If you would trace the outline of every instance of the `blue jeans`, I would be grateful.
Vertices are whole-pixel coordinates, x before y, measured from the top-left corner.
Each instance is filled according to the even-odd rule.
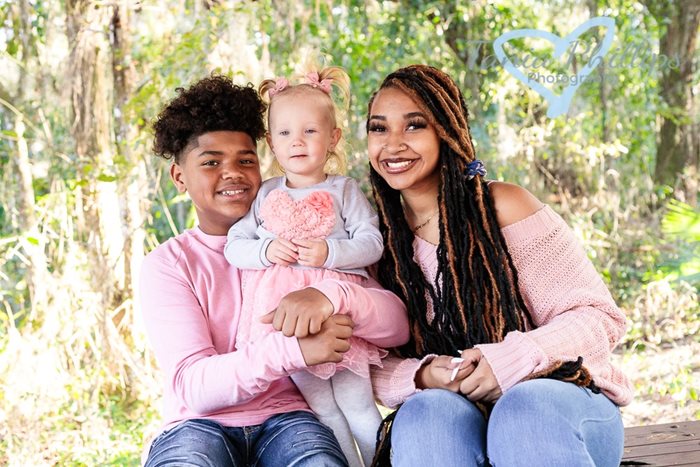
[[[201,419],[188,420],[159,435],[152,444],[145,467],[169,466],[243,467],[241,466],[264,467],[293,466],[297,467],[324,466],[348,466],[347,462],[331,430],[319,422],[313,414],[305,411],[295,411],[273,416],[260,425],[241,427],[224,427],[212,421]]]
[[[619,466],[623,451],[624,431],[619,408],[602,394],[597,394],[573,384],[549,379],[536,379],[518,384],[505,393],[496,403],[487,422],[475,405],[460,395],[441,389],[426,390],[416,394],[403,404],[397,413],[392,429],[392,465],[396,467],[417,466],[454,466],[537,467]]]

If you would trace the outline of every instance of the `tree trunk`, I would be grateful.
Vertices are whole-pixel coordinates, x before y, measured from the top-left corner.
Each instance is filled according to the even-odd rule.
[[[660,40],[659,53],[669,58],[669,63],[677,66],[661,66],[660,94],[670,113],[661,116],[661,126],[654,177],[656,183],[675,186],[685,167],[693,164],[689,171],[697,174],[699,136],[692,130],[698,126],[692,119],[696,118],[692,83],[695,67],[694,58],[700,21],[700,2],[696,0],[668,1],[648,4],[650,10],[659,23],[668,23]],[[692,199],[696,194],[688,193]]]
[[[464,76],[463,90],[468,90],[469,94],[464,98],[474,103],[479,101],[482,82],[481,74],[477,71],[481,67],[488,50],[488,45],[485,40],[483,32],[468,22],[463,21],[461,17],[456,12],[456,5],[448,2],[444,5],[445,15],[444,32],[445,40],[448,45],[464,65],[467,70]],[[481,110],[480,105],[473,104],[469,106],[470,119],[477,119]],[[477,11],[485,7],[482,1],[470,2],[470,8]]]
[[[33,184],[33,178],[27,141],[25,137],[25,116],[17,110],[15,114],[14,129],[16,136],[17,149],[15,162],[19,179],[19,228],[22,235],[22,245],[28,260],[26,280],[30,296],[31,308],[30,321],[38,318],[40,313],[46,312],[48,302],[47,285],[47,279],[48,271],[45,250],[45,240],[39,229],[35,203],[35,194]],[[31,55],[29,42],[30,30],[29,6],[27,0],[19,1],[21,35],[22,61],[28,64]],[[20,67],[20,73],[15,101],[21,104],[25,101],[26,67]]]
[[[601,130],[601,140],[606,143],[610,141],[610,134],[607,121],[607,110],[608,106],[607,99],[608,94],[605,83],[606,83],[606,74],[605,61],[602,59],[596,70],[599,77],[599,84],[600,106],[599,110]],[[590,17],[593,18],[598,16],[598,0],[589,0],[588,6]],[[599,33],[594,33],[597,41],[596,47],[602,40]]]
[[[72,47],[70,80],[73,117],[71,131],[75,141],[78,162],[84,182],[82,203],[86,221],[82,234],[89,244],[89,250],[95,255],[91,260],[93,287],[100,295],[104,311],[110,309],[120,299],[119,294],[124,285],[124,258],[122,253],[125,241],[120,204],[114,175],[113,152],[112,91],[113,87],[111,51],[108,33],[113,14],[113,4],[83,0],[68,0],[66,4],[68,19],[68,36]]]
[[[128,104],[135,89],[136,72],[131,54],[131,36],[133,11],[129,8],[129,0],[122,0],[114,10],[111,35],[113,58],[112,70],[114,77],[114,83],[116,115],[116,142],[119,153],[123,158],[125,167],[124,174],[118,178],[120,192],[125,194],[123,201],[124,222],[127,236],[124,246],[124,277],[126,296],[135,296],[138,290],[138,274],[144,254],[145,233],[144,225],[148,204],[143,194],[147,192],[148,184],[144,159],[132,147],[133,142],[137,139],[138,131],[135,114]]]
[[[47,259],[45,253],[45,239],[38,226],[35,207],[35,195],[27,142],[24,136],[25,126],[22,115],[17,115],[15,119],[15,132],[17,136],[17,156],[16,163],[20,180],[19,206],[20,204],[19,228],[23,235],[22,242],[28,260],[26,280],[30,295],[31,309],[30,320],[34,320],[47,311],[48,300],[47,287]]]

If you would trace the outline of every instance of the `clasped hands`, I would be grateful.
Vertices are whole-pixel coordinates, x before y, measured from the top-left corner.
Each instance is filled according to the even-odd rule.
[[[329,299],[320,291],[310,287],[292,292],[282,298],[276,309],[260,318],[262,323],[271,324],[275,330],[280,331],[287,337],[295,336],[298,340],[305,363],[309,366],[327,362],[337,363],[341,361],[345,352],[350,348],[349,338],[355,325],[350,316],[339,314],[333,314],[334,308]]]
[[[473,348],[462,351],[460,357],[444,356],[438,356],[418,370],[415,378],[417,387],[422,389],[433,388],[441,388],[464,394],[471,401],[495,402],[502,394],[500,387],[491,367],[478,348]]]
[[[328,256],[328,245],[324,239],[288,240],[281,238],[276,238],[269,243],[265,252],[267,259],[272,263],[287,266],[297,263],[303,266],[312,267],[322,267],[325,263]]]

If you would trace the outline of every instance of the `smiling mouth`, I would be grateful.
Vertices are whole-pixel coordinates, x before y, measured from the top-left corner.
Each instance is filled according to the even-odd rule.
[[[388,159],[381,162],[384,167],[386,172],[394,174],[404,172],[410,169],[419,159],[394,159],[388,160]]]
[[[219,191],[217,191],[217,194],[222,196],[234,198],[239,197],[247,192],[249,190],[246,188],[242,189],[227,189]]]

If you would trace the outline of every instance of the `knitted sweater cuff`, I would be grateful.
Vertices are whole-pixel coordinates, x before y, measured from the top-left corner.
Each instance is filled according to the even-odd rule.
[[[390,358],[383,360],[384,368],[373,371],[373,382],[377,396],[383,406],[394,408],[406,401],[410,396],[422,390],[415,387],[415,377],[417,372],[421,367],[434,359],[436,355],[431,354],[419,359],[410,358],[406,359]]]
[[[475,345],[475,347],[480,349],[490,366],[503,393],[521,381],[534,372],[547,367],[547,357],[529,337],[517,330],[509,333],[501,343]]]

